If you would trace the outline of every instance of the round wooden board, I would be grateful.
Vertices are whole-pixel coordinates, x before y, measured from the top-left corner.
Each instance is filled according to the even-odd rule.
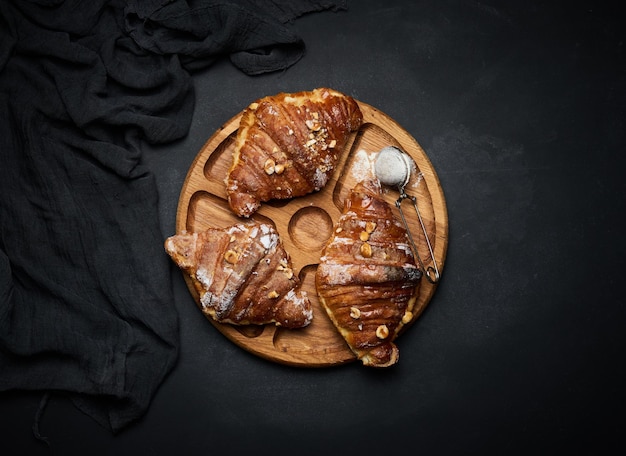
[[[337,365],[356,359],[332,324],[318,301],[315,286],[315,273],[321,252],[343,208],[343,201],[354,185],[372,172],[372,161],[375,153],[386,146],[396,146],[408,153],[417,165],[406,188],[407,193],[415,196],[432,245],[439,270],[443,273],[448,241],[448,219],[444,195],[437,175],[425,152],[413,137],[388,116],[369,105],[358,102],[364,118],[362,127],[351,136],[334,174],[326,186],[319,192],[285,201],[275,201],[263,204],[253,218],[273,222],[300,278],[313,306],[314,320],[307,328],[291,330],[273,326],[237,326],[209,321],[231,341],[248,351],[271,361],[297,366],[318,367]],[[228,205],[224,181],[231,164],[236,134],[242,112],[229,121],[211,136],[193,161],[182,188],[177,212],[176,229],[178,233],[185,231],[201,231],[210,227],[221,228],[243,221],[232,213]],[[417,216],[410,203],[404,202],[403,208],[422,259],[428,266],[432,263]],[[412,323],[405,325],[404,331],[417,319],[430,300],[437,286],[422,278]],[[393,206],[399,195],[397,189],[384,188],[385,197]],[[189,279],[185,277],[190,291],[199,305],[199,298]]]

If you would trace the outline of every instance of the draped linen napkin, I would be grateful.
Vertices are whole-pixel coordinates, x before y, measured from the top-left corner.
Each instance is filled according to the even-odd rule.
[[[190,1],[168,0],[13,0],[0,3],[0,390],[59,391],[69,395],[76,406],[115,433],[145,414],[158,387],[176,364],[179,346],[179,327],[170,284],[170,262],[164,254],[157,209],[158,197],[155,179],[141,161],[141,142],[165,143],[182,137],[188,132],[194,105],[192,72],[226,56],[241,70],[251,75],[284,69],[296,63],[304,54],[304,44],[287,22],[307,12],[346,8],[346,2],[287,0]]]

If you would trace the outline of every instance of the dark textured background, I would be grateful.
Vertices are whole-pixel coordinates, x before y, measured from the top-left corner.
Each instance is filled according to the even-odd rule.
[[[173,145],[144,149],[145,161],[157,176],[164,237],[173,233],[179,192],[191,161],[211,134],[252,100],[281,91],[298,91],[327,85],[385,111],[411,133],[425,149],[437,171],[446,196],[450,226],[448,255],[440,287],[420,320],[398,341],[402,361],[391,370],[373,372],[355,363],[329,369],[301,369],[273,364],[249,354],[222,337],[199,313],[178,271],[172,272],[182,340],[179,362],[158,392],[146,417],[117,436],[110,434],[60,396],[53,396],[39,428],[48,437],[56,454],[128,455],[133,454],[293,454],[605,454],[606,449],[625,447],[621,434],[626,424],[624,384],[625,306],[623,287],[625,244],[624,124],[626,105],[626,75],[624,17],[614,8],[590,2],[550,2],[366,0],[350,2],[347,12],[315,14],[298,19],[290,26],[304,38],[308,54],[285,72],[249,77],[224,60],[194,76],[197,103],[189,136]],[[45,446],[33,439],[30,428],[40,400],[40,394],[0,394],[0,441],[10,454],[48,454]]]

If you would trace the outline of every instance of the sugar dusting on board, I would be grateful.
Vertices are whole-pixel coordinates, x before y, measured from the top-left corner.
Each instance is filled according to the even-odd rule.
[[[423,174],[421,171],[417,173],[417,177],[416,178],[411,186],[413,188],[418,188],[420,184],[423,180]],[[412,168],[412,172],[415,172],[415,164],[413,164]]]
[[[361,148],[355,155],[350,171],[356,182],[360,182],[375,177],[374,170],[374,161],[377,154],[376,152],[369,153]]]

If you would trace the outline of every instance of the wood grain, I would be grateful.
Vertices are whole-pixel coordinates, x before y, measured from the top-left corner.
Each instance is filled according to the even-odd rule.
[[[406,188],[407,193],[417,197],[419,209],[427,229],[439,270],[443,274],[448,241],[448,218],[444,195],[437,175],[427,155],[415,139],[387,115],[364,103],[358,102],[365,118],[362,127],[352,135],[332,178],[323,190],[310,195],[289,200],[264,203],[253,218],[273,222],[300,278],[312,302],[314,310],[313,322],[307,328],[292,330],[272,326],[256,327],[241,327],[209,321],[230,340],[244,349],[268,360],[296,366],[315,367],[339,365],[356,359],[328,318],[318,301],[315,286],[315,273],[321,251],[332,231],[333,225],[340,215],[346,195],[356,184],[371,172],[371,162],[376,152],[386,146],[393,145],[407,152],[417,165]],[[231,164],[234,141],[241,116],[241,112],[214,133],[199,152],[191,165],[181,191],[177,213],[176,231],[199,231],[211,227],[222,228],[241,221],[230,209],[227,202],[224,181]],[[432,263],[417,217],[410,206],[403,206],[415,241],[421,256],[427,265]],[[404,327],[405,332],[420,315],[431,299],[438,285],[422,280],[413,321]],[[398,196],[397,189],[385,189],[385,198],[393,205]],[[199,299],[189,280],[185,277],[190,291],[198,304]]]

